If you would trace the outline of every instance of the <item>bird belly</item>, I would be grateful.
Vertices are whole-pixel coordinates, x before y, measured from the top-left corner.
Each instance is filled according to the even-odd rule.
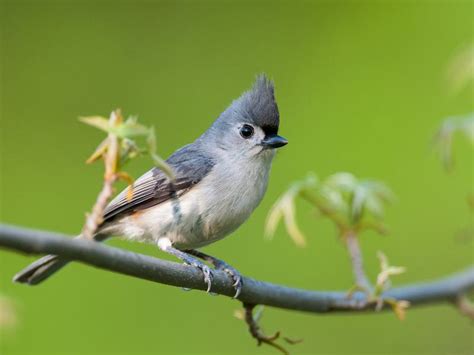
[[[224,237],[227,233],[228,227],[220,218],[220,225],[215,224],[212,217],[215,212],[213,207],[206,204],[206,197],[196,188],[180,197],[132,214],[121,219],[114,228],[114,234],[122,235],[127,239],[135,241],[151,243],[156,244],[160,238],[168,238],[176,248],[183,249],[189,249],[202,247]]]
[[[124,235],[127,239],[153,243],[157,243],[160,238],[168,238],[177,249],[190,249],[202,247],[224,238],[238,228],[251,214],[261,200],[265,191],[267,183],[268,171],[256,176],[212,176],[206,178],[186,193],[181,196],[123,218],[119,223],[119,234]]]

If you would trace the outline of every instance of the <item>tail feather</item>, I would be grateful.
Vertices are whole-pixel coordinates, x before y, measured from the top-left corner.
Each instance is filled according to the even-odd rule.
[[[41,258],[34,262],[18,273],[14,277],[12,281],[20,283],[25,283],[30,285],[34,285],[38,284],[46,279],[66,265],[70,261],[62,259],[55,255],[48,255]]]
[[[23,283],[30,285],[36,285],[40,283],[45,280],[65,266],[69,263],[69,260],[63,259],[56,255],[47,255],[37,260],[15,275],[13,279],[14,282]],[[108,235],[102,234],[96,234],[93,239],[98,242],[104,242],[108,237]],[[75,237],[80,238],[81,236]]]

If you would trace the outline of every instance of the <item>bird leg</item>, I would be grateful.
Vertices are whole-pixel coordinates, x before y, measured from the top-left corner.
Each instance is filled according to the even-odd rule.
[[[173,247],[171,241],[167,238],[162,238],[157,243],[159,248],[163,251],[176,257],[181,260],[186,264],[190,265],[199,269],[203,274],[205,283],[207,284],[207,292],[210,292],[213,277],[212,270],[205,264],[188,253],[177,249]]]
[[[195,256],[208,262],[212,264],[216,270],[221,270],[228,274],[231,278],[233,282],[233,286],[236,292],[233,298],[237,299],[241,292],[242,288],[242,277],[238,271],[234,268],[225,262],[219,259],[201,252],[193,249],[188,249],[190,250],[185,250],[186,253]]]

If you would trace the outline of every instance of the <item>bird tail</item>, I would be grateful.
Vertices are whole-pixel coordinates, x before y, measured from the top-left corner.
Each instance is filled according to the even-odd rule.
[[[23,283],[31,285],[35,285],[40,283],[45,280],[65,266],[69,261],[61,258],[55,255],[47,255],[37,260],[15,275],[13,279],[14,282]]]
[[[69,260],[64,259],[56,255],[47,255],[37,260],[15,275],[13,279],[14,282],[22,283],[30,285],[36,285],[40,283],[45,280],[68,264]],[[105,240],[107,237],[98,233],[94,238],[94,240],[101,242]],[[80,238],[81,236],[75,237]]]

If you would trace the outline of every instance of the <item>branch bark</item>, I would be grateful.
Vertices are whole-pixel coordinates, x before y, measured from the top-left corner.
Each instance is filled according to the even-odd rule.
[[[60,234],[0,224],[0,247],[29,254],[52,254],[107,270],[163,284],[205,291],[207,287],[200,272],[192,267],[147,256],[104,245],[89,240],[68,238]],[[266,305],[274,307],[315,313],[338,312],[359,312],[373,310],[374,305],[366,303],[366,296],[359,291],[348,300],[346,291],[312,291],[287,287],[244,277],[242,292],[238,299],[244,303]],[[440,302],[455,303],[459,296],[474,289],[474,265],[464,270],[450,276],[433,281],[413,284],[388,290],[381,297],[408,301],[413,306]],[[231,281],[224,272],[216,271],[212,286],[212,292],[232,297],[235,292]]]
[[[342,236],[346,245],[351,261],[356,286],[360,287],[370,293],[371,293],[373,288],[370,281],[367,276],[364,269],[363,263],[363,259],[359,243],[358,237],[353,231],[349,231]]]

